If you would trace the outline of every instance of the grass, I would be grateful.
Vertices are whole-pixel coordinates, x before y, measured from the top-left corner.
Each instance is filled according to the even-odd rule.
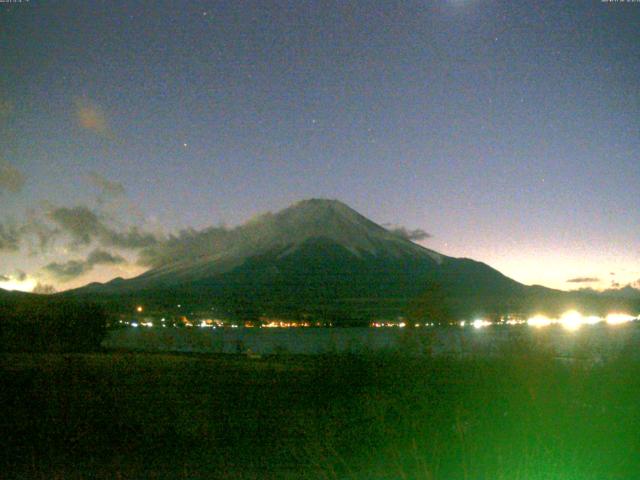
[[[217,478],[240,479],[264,478],[353,479],[634,479],[640,470],[640,362],[621,356],[596,365],[560,363],[544,350],[521,345],[492,359],[406,358],[394,354],[314,357],[281,356],[251,361],[243,357],[117,353],[59,355],[49,354],[1,354],[0,386],[2,399],[0,466],[4,478]]]

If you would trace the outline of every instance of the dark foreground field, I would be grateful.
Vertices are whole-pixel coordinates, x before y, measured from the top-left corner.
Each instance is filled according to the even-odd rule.
[[[625,356],[595,365],[561,362],[540,351],[525,348],[500,359],[470,360],[401,358],[393,355],[320,358],[285,357],[253,360],[244,358],[115,353],[103,354],[6,354],[1,356],[1,477],[6,478],[162,478],[475,479],[640,479],[640,363]]]

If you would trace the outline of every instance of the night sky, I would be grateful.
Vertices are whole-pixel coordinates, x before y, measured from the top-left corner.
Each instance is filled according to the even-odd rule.
[[[481,260],[519,281],[564,289],[621,287],[640,280],[640,3],[588,1],[523,2],[470,0],[353,2],[45,1],[0,4],[0,287],[45,290],[50,285],[59,291],[93,281],[138,274],[146,269],[136,261],[142,249],[184,229],[239,224],[262,212],[279,210],[299,200],[312,197],[338,198],[377,223],[424,230],[432,236],[419,242],[444,254]]]

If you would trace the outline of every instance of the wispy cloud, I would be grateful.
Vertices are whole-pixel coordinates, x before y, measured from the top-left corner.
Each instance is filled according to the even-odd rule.
[[[396,226],[385,224],[385,227],[392,233],[398,236],[407,240],[414,241],[419,241],[427,239],[433,236],[422,229],[408,229],[403,226]]]
[[[110,137],[111,135],[111,130],[105,113],[101,107],[85,98],[78,98],[75,102],[75,113],[76,119],[80,127],[99,135]]]
[[[107,228],[103,231],[99,237],[100,242],[104,245],[133,250],[150,246],[156,244],[158,241],[155,235],[144,231],[137,226],[133,226],[124,231],[118,231]]]
[[[60,230],[52,226],[44,221],[39,213],[35,211],[28,211],[25,222],[20,226],[19,231],[21,239],[25,241],[29,248],[31,254],[47,252],[56,239],[61,234]]]
[[[93,238],[103,227],[96,214],[87,207],[83,206],[78,206],[69,208],[65,207],[59,207],[54,209],[49,212],[49,219],[55,223],[64,232],[70,235],[75,245],[86,245],[90,244]]]
[[[78,246],[89,245],[95,240],[100,244],[107,247],[114,247],[126,249],[137,249],[151,246],[157,243],[157,239],[153,234],[145,232],[133,225],[124,230],[119,230],[109,226],[99,218],[97,214],[86,206],[77,206],[75,207],[59,207],[49,211],[49,217],[61,230],[72,238],[72,246]]]
[[[176,235],[171,235],[167,238],[158,241],[154,244],[140,250],[138,264],[144,266],[156,268],[174,262],[177,257],[185,261],[198,259],[217,251],[223,251],[231,244],[242,241],[236,234],[238,230],[230,230],[224,227],[212,227],[202,230],[186,229],[181,231]]]
[[[125,192],[124,186],[119,182],[112,181],[95,172],[90,172],[88,175],[89,182],[98,190],[98,194],[99,202],[109,198],[124,196]]]
[[[0,275],[0,281],[3,282],[7,282],[13,280],[15,280],[19,282],[23,282],[27,279],[28,275],[24,272],[20,270],[17,270],[13,275],[5,274]]]
[[[96,249],[90,253],[86,259],[82,260],[71,260],[64,263],[53,262],[45,266],[44,270],[60,281],[68,281],[78,277],[92,270],[95,265],[113,265],[126,263],[126,259],[121,256],[113,254],[104,250]]]
[[[84,205],[69,207],[61,207],[53,205],[45,205],[39,210],[29,209],[20,225],[10,221],[0,222],[0,251],[17,251],[26,246],[30,254],[51,253],[60,242],[65,242],[65,248],[73,250],[94,245],[103,247],[130,250],[138,250],[152,246],[161,241],[161,235],[147,231],[142,227],[134,225],[123,225],[98,209],[94,209]],[[111,195],[119,195],[122,191],[119,184],[95,177],[96,181],[104,185],[104,189]]]
[[[19,229],[14,226],[10,225],[6,225],[0,224],[0,251],[15,251],[19,249],[21,235]]]
[[[72,280],[90,271],[97,265],[120,265],[128,262],[121,254],[123,250],[136,251],[151,247],[166,239],[163,234],[148,232],[143,223],[143,217],[127,221],[122,218],[123,211],[130,212],[121,206],[127,202],[125,187],[121,183],[110,180],[95,171],[87,175],[88,182],[96,189],[97,205],[56,206],[45,202],[38,207],[27,209],[20,223],[10,220],[0,221],[0,255],[25,249],[32,255],[40,254],[55,255],[64,252],[93,250],[86,258],[52,261],[42,268],[42,272],[55,282]],[[6,191],[18,191],[24,183],[24,177],[18,169],[5,162],[0,164],[0,195]],[[85,127],[105,131],[98,116],[91,119],[88,105],[78,105],[79,110],[85,108],[83,120]],[[24,273],[18,275],[2,272],[1,281],[23,281],[18,276],[27,277]],[[40,284],[41,293],[52,292],[50,285]]]
[[[14,193],[21,191],[25,183],[25,178],[22,172],[10,163],[0,160],[0,195],[4,191]]]
[[[577,277],[566,280],[567,283],[593,283],[600,282],[600,278],[594,277]]]

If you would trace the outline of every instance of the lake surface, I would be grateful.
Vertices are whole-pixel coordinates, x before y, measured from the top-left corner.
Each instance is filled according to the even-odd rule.
[[[557,357],[602,359],[614,355],[638,356],[640,349],[640,323],[633,322],[622,325],[586,325],[575,331],[569,331],[557,325],[540,328],[523,325],[510,326],[498,325],[478,329],[471,327],[434,327],[413,329],[389,328],[189,328],[126,327],[110,331],[103,344],[106,348],[156,352],[224,353],[253,353],[262,355],[279,354],[306,354],[311,355],[337,353],[400,352],[418,355],[494,355],[506,351],[532,347],[549,350]]]

